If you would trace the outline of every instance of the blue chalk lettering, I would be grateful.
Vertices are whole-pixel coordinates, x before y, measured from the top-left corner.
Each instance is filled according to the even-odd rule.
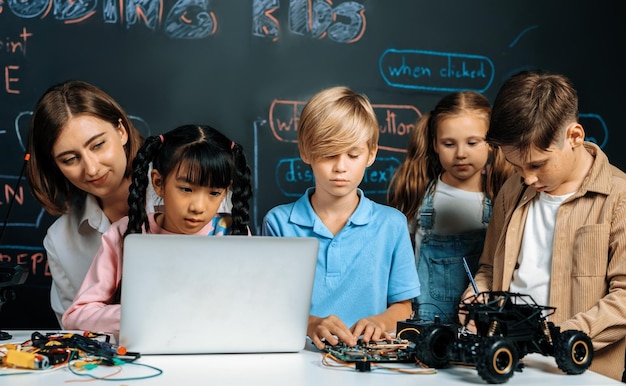
[[[488,57],[468,54],[413,50],[386,49],[379,59],[379,71],[383,79],[389,86],[398,88],[450,92],[466,90],[473,90],[481,93],[488,89],[492,84],[495,71],[493,63]]]

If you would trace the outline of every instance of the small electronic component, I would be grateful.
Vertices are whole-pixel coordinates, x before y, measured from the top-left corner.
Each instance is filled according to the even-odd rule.
[[[32,334],[31,342],[33,346],[47,352],[54,348],[67,348],[78,349],[95,356],[110,358],[127,355],[126,347],[113,344],[108,341],[109,336],[105,336],[106,340],[97,340],[98,336],[91,336],[87,333],[83,335],[70,333],[66,334],[60,334],[46,335],[36,332]],[[52,354],[59,354],[57,352]]]
[[[414,352],[414,343],[408,340],[402,339],[393,339],[391,340],[384,340],[369,342],[365,342],[359,341],[356,346],[351,347],[342,342],[336,345],[326,345],[324,351],[340,361],[355,363],[357,370],[362,371],[370,371],[371,367],[371,362],[381,363],[385,362],[408,363],[416,363],[417,361]]]
[[[127,352],[125,346],[119,346],[109,342],[109,335],[84,332],[83,335],[71,333],[44,334],[33,332],[29,341],[21,343],[11,343],[0,345],[0,367],[40,370],[67,363],[73,358],[86,357],[96,357],[102,364],[112,364],[118,361],[129,363],[140,357],[139,352]]]
[[[133,362],[140,357],[140,352],[127,352],[125,347],[110,342],[110,336],[103,333],[86,332],[82,334],[68,333],[45,333],[33,332],[30,339],[20,343],[8,343],[0,345],[0,370],[6,370],[11,374],[30,373],[34,370],[44,371],[66,366],[72,374],[83,375],[76,370],[89,370],[101,365],[106,366],[119,366],[123,364]],[[111,376],[99,377],[87,373],[90,378],[120,381],[126,381],[132,379],[145,379],[155,377],[162,374],[162,370],[150,365],[136,363],[136,365],[153,369],[153,373],[135,378],[121,377],[117,379]]]
[[[3,360],[3,365],[27,369],[35,369],[40,370],[49,368],[50,364],[49,360],[47,356],[36,353],[26,351],[22,351],[10,349],[11,350],[7,350]]]

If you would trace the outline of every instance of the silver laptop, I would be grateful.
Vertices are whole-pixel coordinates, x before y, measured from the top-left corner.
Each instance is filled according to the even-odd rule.
[[[121,298],[121,322],[119,343],[131,351],[147,354],[252,353],[295,352],[304,349],[319,241],[314,238],[249,236],[209,236],[132,234],[125,238]]]

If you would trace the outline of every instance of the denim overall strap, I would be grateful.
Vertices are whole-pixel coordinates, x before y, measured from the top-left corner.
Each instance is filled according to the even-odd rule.
[[[431,230],[434,224],[434,217],[435,215],[434,211],[433,202],[435,187],[437,179],[433,179],[427,187],[425,195],[422,201],[422,204],[418,213],[418,226],[428,232]]]
[[[482,222],[483,224],[487,225],[490,219],[492,212],[492,201],[485,193],[485,196],[483,202],[483,209]]]

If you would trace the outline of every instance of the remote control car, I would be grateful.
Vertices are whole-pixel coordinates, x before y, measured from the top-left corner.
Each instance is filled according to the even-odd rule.
[[[415,343],[415,353],[417,358],[426,365],[437,368],[447,367],[451,362],[457,362],[474,365],[481,378],[490,384],[503,383],[512,377],[514,371],[523,369],[519,360],[529,353],[539,353],[545,356],[553,356],[559,369],[568,374],[581,374],[592,364],[593,350],[591,339],[584,332],[576,330],[562,331],[546,318],[555,312],[555,307],[537,305],[530,295],[526,295],[501,291],[480,292],[463,301],[460,307],[461,312],[466,313],[468,322],[472,320],[476,327],[476,333],[467,333],[463,326],[455,324],[443,324],[439,320],[431,321],[408,320],[397,323],[397,338],[410,340]]]

